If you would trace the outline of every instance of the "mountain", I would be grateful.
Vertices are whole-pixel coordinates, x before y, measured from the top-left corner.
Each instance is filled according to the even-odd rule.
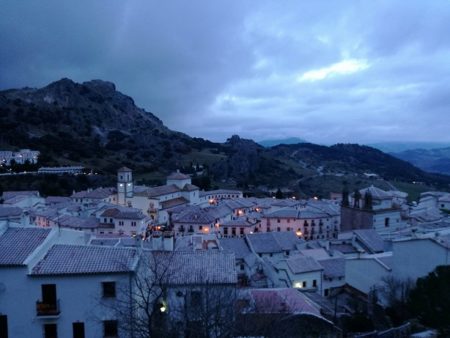
[[[19,148],[31,148],[41,151],[43,162],[48,165],[81,163],[113,174],[119,163],[135,167],[144,167],[144,170],[158,170],[161,165],[166,169],[178,167],[180,155],[188,153],[200,143],[202,148],[208,141],[192,138],[184,134],[170,130],[155,115],[135,106],[133,99],[117,91],[114,84],[99,80],[88,81],[80,84],[68,79],[62,79],[40,89],[27,88],[0,92],[0,105],[1,109],[0,124],[0,147],[4,149]]]
[[[381,142],[379,143],[368,144],[368,146],[375,148],[387,153],[397,153],[409,150],[422,149],[434,149],[441,148],[450,147],[450,143],[436,142]]]
[[[371,147],[348,144],[340,144],[329,147],[306,143],[287,144],[265,147],[253,141],[234,135],[224,143],[216,143],[171,130],[156,116],[135,105],[133,99],[117,91],[113,83],[99,80],[77,83],[69,79],[62,79],[42,88],[28,88],[0,91],[0,150],[16,150],[24,147],[41,151],[40,166],[81,164],[113,179],[117,169],[124,165],[133,168],[140,183],[158,183],[170,172],[177,169],[193,174],[196,164],[201,164],[208,178],[205,182],[212,181],[212,187],[237,187],[252,191],[272,189],[282,187],[306,196],[316,195],[325,196],[331,191],[341,191],[344,183],[356,187],[372,184],[389,184],[381,180],[376,182],[366,177],[365,173],[374,173],[387,180],[402,182],[420,181],[433,187],[445,189],[449,187],[450,177],[426,173],[410,164]]]
[[[271,147],[282,144],[289,144],[308,143],[305,140],[297,137],[288,137],[290,138],[278,139],[271,139],[259,141],[258,144],[266,148]]]
[[[391,154],[398,158],[409,162],[425,171],[450,175],[450,147],[445,148],[433,149],[415,149],[394,153]]]

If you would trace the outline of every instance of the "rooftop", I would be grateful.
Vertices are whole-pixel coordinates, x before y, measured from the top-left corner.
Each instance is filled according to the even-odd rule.
[[[252,253],[246,243],[244,238],[223,238],[221,239],[220,240],[220,244],[225,252],[235,253],[234,254],[236,258],[237,259],[243,259]]]
[[[278,253],[289,250],[295,250],[298,244],[301,244],[303,241],[298,238],[293,232],[270,232],[266,233],[260,233],[250,234],[246,236],[251,246],[256,253]]]
[[[175,185],[171,184],[172,185],[166,185],[148,188],[144,190],[140,191],[135,191],[136,196],[137,195],[144,196],[151,198],[155,198],[164,195],[180,192],[180,188]]]
[[[120,248],[101,246],[65,245],[54,245],[47,253],[43,259],[37,263],[32,270],[31,275],[58,275],[81,274],[119,273],[129,272],[134,270],[137,262],[137,253],[136,249]]]
[[[51,229],[33,228],[8,228],[0,237],[0,266],[12,266],[23,265],[28,256],[31,254],[43,243],[50,233]]]
[[[180,285],[193,284],[237,284],[237,276],[235,268],[235,258],[234,254],[221,252],[201,251],[194,252],[184,251],[175,251],[170,253],[160,252],[155,252],[149,253],[151,256],[150,261],[154,264],[159,264],[170,267],[167,273],[167,282],[170,284]]]
[[[296,274],[315,271],[319,271],[325,269],[313,258],[308,256],[304,256],[298,255],[289,258],[286,261],[287,264],[292,273]]]
[[[330,278],[345,277],[345,259],[343,258],[329,258],[331,259],[327,259],[318,261],[318,262],[324,269],[324,276]]]
[[[167,180],[183,180],[190,179],[190,176],[183,174],[177,171],[173,173],[168,176],[167,175]]]

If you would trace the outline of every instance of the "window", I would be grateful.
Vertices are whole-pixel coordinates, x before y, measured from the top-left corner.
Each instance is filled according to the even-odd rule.
[[[113,223],[113,219],[111,217],[110,219],[110,223]]]
[[[102,282],[102,285],[103,297],[108,298],[112,298],[116,297],[116,283],[114,282]]]
[[[325,289],[324,291],[324,295],[326,298],[329,294],[329,289]]]
[[[136,223],[137,222],[133,221],[131,222],[131,226],[136,227]]]
[[[104,336],[105,338],[109,338],[118,337],[118,324],[116,320],[105,320],[107,321],[103,321]]]
[[[290,255],[290,251],[288,250],[284,253],[288,256]]]
[[[124,224],[124,222],[123,221],[119,221],[119,226],[123,226]]]
[[[317,280],[315,279],[314,278],[312,286],[315,287],[317,287]]]
[[[244,228],[240,228],[240,235],[244,235]]]
[[[240,266],[240,270],[244,270],[245,267],[244,264],[241,263]]]
[[[197,308],[201,306],[201,292],[199,291],[191,291],[191,306],[193,307],[197,307]]]
[[[47,338],[57,338],[57,324],[44,324],[44,337]]]
[[[232,229],[232,235],[235,236],[236,234],[236,229],[234,226]]]
[[[280,223],[280,219],[277,219],[277,223]]]
[[[85,338],[85,332],[84,323],[82,322],[75,322],[72,324],[73,332],[73,338]]]
[[[277,231],[280,232],[281,230],[281,228],[279,227],[277,227]]]
[[[385,227],[389,227],[389,223],[390,221],[389,217],[386,217],[385,220]]]
[[[304,281],[302,283],[302,288],[306,288],[307,287],[307,283],[308,282]]]
[[[8,331],[7,316],[5,315],[0,315],[0,337],[4,338],[8,338]]]
[[[228,228],[226,227],[223,228],[224,235],[228,235]]]
[[[107,218],[104,218],[104,223],[107,223]]]

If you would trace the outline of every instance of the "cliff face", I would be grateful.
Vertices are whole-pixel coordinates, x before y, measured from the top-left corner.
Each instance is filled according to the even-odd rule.
[[[241,138],[235,135],[222,144],[192,137],[169,129],[154,115],[135,105],[133,99],[117,91],[113,83],[97,80],[79,83],[66,78],[39,89],[28,88],[0,91],[0,149],[13,150],[20,148],[29,148],[41,151],[41,165],[63,165],[80,164],[108,174],[114,174],[118,167],[125,165],[131,167],[144,174],[150,173],[157,178],[175,169],[190,170],[193,163],[206,164],[208,173],[218,185],[243,187],[262,185],[269,187],[289,187],[294,190],[301,190],[307,194],[316,193],[319,185],[334,184],[332,191],[341,190],[343,178],[337,179],[335,174],[352,176],[372,172],[388,179],[410,182],[414,180],[448,187],[449,177],[428,174],[409,164],[373,148],[356,145],[341,144],[329,147],[305,143],[282,145],[265,148],[251,140]],[[326,178],[329,182],[323,183]]]
[[[104,166],[100,158],[108,162],[124,159],[128,162],[148,162],[159,166],[163,160],[168,160],[173,157],[173,153],[190,152],[191,137],[170,130],[154,115],[136,106],[133,99],[117,91],[113,83],[97,80],[90,81],[79,84],[66,78],[39,89],[27,88],[0,92],[1,126],[2,135],[0,143],[3,147],[27,147],[40,150],[44,154],[48,154],[55,161],[75,161],[82,160],[94,166]]]

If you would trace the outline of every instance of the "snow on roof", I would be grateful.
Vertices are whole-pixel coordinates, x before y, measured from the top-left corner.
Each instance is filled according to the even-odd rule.
[[[126,272],[130,272],[134,270],[137,262],[138,255],[136,249],[122,248],[118,248],[95,246],[73,245],[54,245],[47,253],[43,259],[38,262],[32,270],[31,275],[57,275],[80,274],[122,273]]]
[[[45,240],[50,233],[51,229],[31,228],[8,228],[0,237],[0,266],[8,266],[23,265],[27,257],[39,247]]]

